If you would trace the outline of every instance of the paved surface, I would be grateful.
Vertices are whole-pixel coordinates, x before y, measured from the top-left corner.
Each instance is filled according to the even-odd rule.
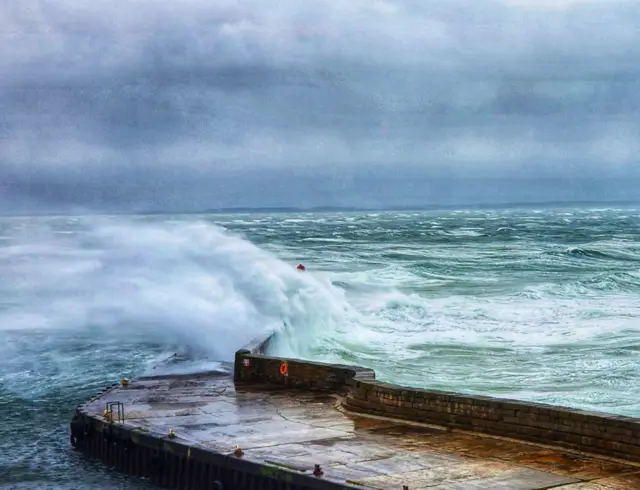
[[[640,488],[640,467],[542,448],[534,445],[404,424],[398,421],[378,419],[345,413],[339,409],[339,399],[328,395],[294,391],[265,391],[260,388],[243,387],[237,391],[229,374],[221,373],[186,377],[168,377],[141,379],[110,392],[86,406],[88,412],[102,416],[107,401],[124,402],[126,423],[166,435],[172,428],[178,438],[225,453],[231,453],[238,446],[243,450],[245,458],[311,473],[315,464],[320,464],[326,478],[368,489],[400,489],[406,484],[410,490],[429,489],[498,489],[521,490],[559,487],[568,490],[611,490]]]

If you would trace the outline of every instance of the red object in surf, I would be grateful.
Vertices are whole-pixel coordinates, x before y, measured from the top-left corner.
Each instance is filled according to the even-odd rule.
[[[306,269],[304,265],[300,264],[297,267],[297,269],[301,271],[305,271]]]

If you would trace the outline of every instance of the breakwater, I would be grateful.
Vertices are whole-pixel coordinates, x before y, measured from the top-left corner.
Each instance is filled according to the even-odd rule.
[[[223,370],[184,375],[154,375],[112,385],[79,407],[71,423],[71,445],[121,472],[150,479],[160,487],[199,489],[245,489],[422,488],[440,482],[463,488],[547,488],[560,485],[583,485],[587,482],[604,481],[612,488],[640,487],[640,454],[635,438],[640,432],[636,419],[579,411],[545,405],[403,387],[376,381],[374,371],[354,366],[330,364],[268,356],[271,336],[256,340],[236,353],[234,363]]]

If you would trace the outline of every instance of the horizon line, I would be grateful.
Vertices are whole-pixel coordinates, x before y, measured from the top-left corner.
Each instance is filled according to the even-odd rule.
[[[0,212],[1,217],[43,217],[66,216],[107,216],[114,215],[118,216],[131,215],[187,215],[210,214],[259,214],[272,213],[276,214],[297,213],[365,212],[429,211],[510,209],[544,207],[548,208],[555,206],[560,208],[611,205],[627,206],[632,205],[640,205],[640,200],[584,201],[544,201],[492,203],[474,203],[443,205],[417,205],[372,207],[348,206],[314,206],[310,207],[290,206],[238,206],[218,207],[189,211],[154,210],[104,211],[95,211],[87,210],[80,212],[44,212],[32,211]]]

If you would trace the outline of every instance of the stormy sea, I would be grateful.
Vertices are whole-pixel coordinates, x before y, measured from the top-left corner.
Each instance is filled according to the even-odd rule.
[[[640,417],[640,209],[544,208],[413,212],[233,214],[0,218],[0,488],[67,489],[146,488],[146,482],[124,478],[72,452],[67,427],[76,406],[112,382],[141,375],[169,354],[186,348],[202,363],[231,360],[234,350],[262,331],[280,330],[282,355],[357,364],[376,369],[379,378],[407,385],[544,402]],[[298,262],[306,266],[304,273],[295,269]]]

